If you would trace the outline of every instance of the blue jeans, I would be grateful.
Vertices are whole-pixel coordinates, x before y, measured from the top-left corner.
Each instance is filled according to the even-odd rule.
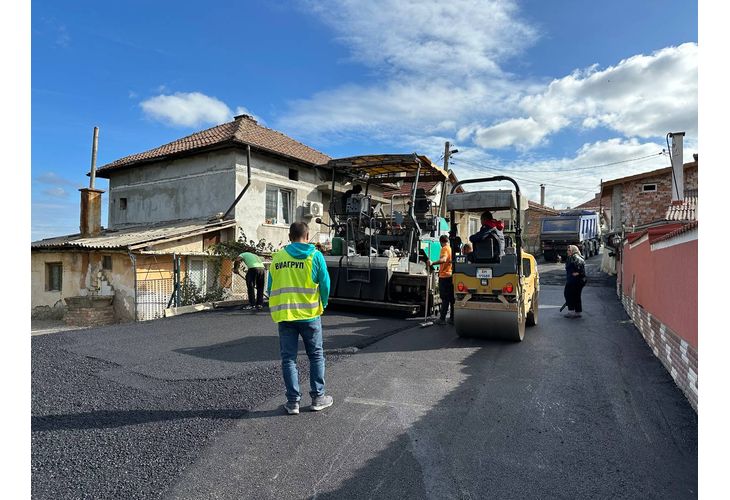
[[[280,345],[280,352],[282,363],[282,371],[286,389],[287,402],[298,402],[301,398],[296,361],[297,357],[299,336],[301,335],[310,365],[310,396],[314,398],[325,394],[325,360],[323,352],[323,342],[321,322],[321,318],[319,317],[309,322],[278,322]]]

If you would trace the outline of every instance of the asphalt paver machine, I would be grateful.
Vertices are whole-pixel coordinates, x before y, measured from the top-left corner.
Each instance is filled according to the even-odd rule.
[[[443,234],[448,234],[449,226],[436,204],[427,195],[424,185],[440,184],[442,192],[446,189],[447,173],[424,156],[415,153],[358,156],[331,160],[326,166],[332,171],[331,202],[329,208],[332,249],[324,254],[331,280],[330,303],[396,310],[412,314],[420,312],[428,314],[439,304],[437,280],[424,259],[437,260],[440,250],[439,237]],[[364,186],[361,192],[350,190],[345,194],[336,193],[336,181]],[[375,200],[372,194],[377,186],[379,192],[401,192],[391,197],[389,202]],[[394,203],[399,196],[400,210],[394,208]],[[404,186],[411,188],[404,193]]]
[[[527,202],[521,195],[518,184],[511,177],[498,176],[494,177],[463,180],[455,184],[446,199],[446,205],[451,215],[451,225],[450,238],[454,255],[453,277],[455,292],[455,327],[458,336],[523,341],[526,326],[537,325],[538,316],[539,277],[535,258],[522,249],[521,227]],[[456,214],[480,214],[488,209],[494,218],[508,221],[503,252],[491,241],[473,242],[473,252],[467,255],[459,253],[459,242]],[[453,192],[460,186],[469,183],[483,183],[507,181],[514,185],[514,190],[495,189],[457,193]]]

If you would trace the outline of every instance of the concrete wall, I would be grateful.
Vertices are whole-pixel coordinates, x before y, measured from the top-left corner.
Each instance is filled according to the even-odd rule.
[[[130,259],[126,254],[93,251],[85,252],[31,252],[31,318],[61,318],[66,310],[64,298],[88,295],[95,286],[97,273],[101,268],[102,257],[109,254],[112,258],[112,270],[102,272],[114,291],[115,298],[113,302],[116,317],[120,321],[130,321],[134,319],[134,276]],[[46,291],[46,263],[62,262],[62,291]]]
[[[234,167],[236,159],[232,149],[221,152],[212,152],[174,160],[153,163],[140,167],[124,170],[110,175],[108,200],[109,228],[115,228],[132,224],[140,224],[183,219],[208,217],[218,212],[224,212],[234,200],[235,192]],[[126,210],[121,209],[121,198],[126,198]]]

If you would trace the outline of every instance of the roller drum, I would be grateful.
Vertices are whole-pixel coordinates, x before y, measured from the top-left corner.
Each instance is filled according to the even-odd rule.
[[[525,316],[513,311],[489,311],[474,309],[459,308],[455,312],[455,327],[457,334],[461,337],[471,337],[497,340],[522,341],[525,333]]]

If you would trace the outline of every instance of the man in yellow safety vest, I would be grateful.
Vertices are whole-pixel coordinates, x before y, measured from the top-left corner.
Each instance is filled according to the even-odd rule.
[[[287,403],[283,407],[289,415],[298,414],[301,396],[296,363],[299,336],[301,336],[309,359],[310,369],[310,395],[312,399],[311,410],[318,411],[333,405],[333,398],[325,393],[325,360],[323,352],[322,325],[320,317],[328,301],[330,282],[324,257],[314,246],[308,243],[309,237],[308,225],[303,222],[295,222],[290,227],[289,236],[291,243],[274,254],[269,272],[269,308],[273,319],[278,325],[283,376],[286,388]]]

